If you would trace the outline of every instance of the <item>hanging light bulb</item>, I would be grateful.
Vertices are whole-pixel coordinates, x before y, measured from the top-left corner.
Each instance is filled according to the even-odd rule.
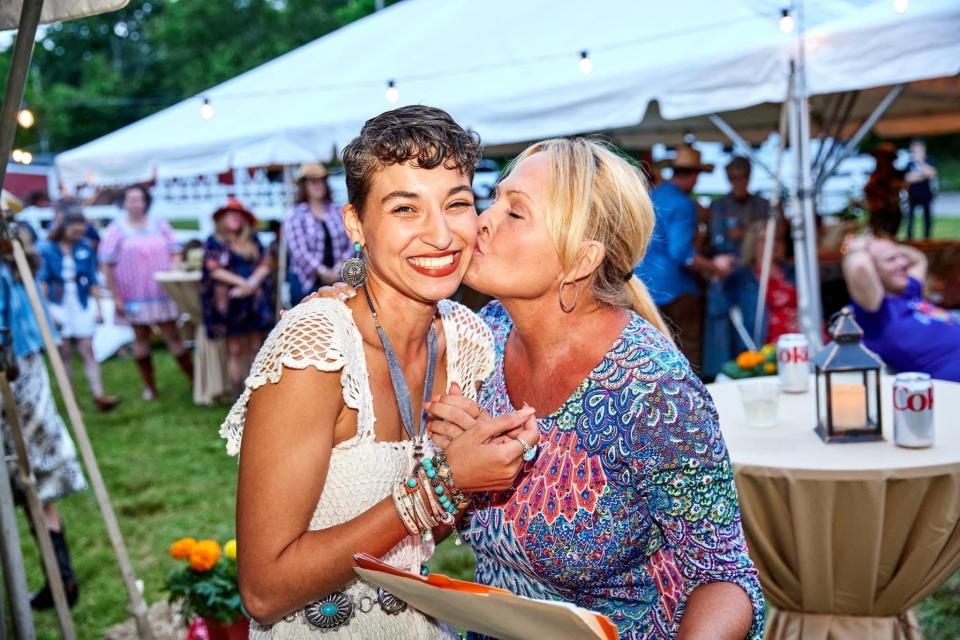
[[[906,12],[908,8],[909,4],[909,0],[893,0],[893,5],[894,11],[898,14],[902,14]]]
[[[394,80],[389,80],[387,84],[387,88],[385,94],[385,98],[389,104],[397,104],[400,98],[400,93],[398,89]]]
[[[781,9],[781,17],[779,23],[780,28],[783,33],[790,33],[794,30],[795,22],[788,8]]]
[[[580,59],[578,64],[580,70],[583,75],[591,75],[593,68],[592,61],[587,50],[582,50],[580,53]]]
[[[29,108],[23,106],[17,115],[17,121],[22,128],[29,129],[35,124],[35,116]]]
[[[21,159],[22,150],[18,149],[13,149],[11,153],[11,159],[15,162],[19,163]]]
[[[210,102],[208,98],[204,97],[200,109],[200,114],[202,119],[207,121],[213,118],[215,112],[214,108]]]

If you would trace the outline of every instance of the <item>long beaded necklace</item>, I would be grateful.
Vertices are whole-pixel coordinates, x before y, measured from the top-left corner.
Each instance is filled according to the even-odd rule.
[[[400,415],[406,432],[413,444],[414,463],[419,463],[423,456],[426,414],[422,409],[417,430],[414,432],[413,409],[409,389],[394,350],[379,321],[377,313],[367,287],[363,286],[363,290],[374,321],[376,330],[384,350],[388,365],[389,373]],[[437,360],[437,346],[438,340],[435,328],[432,322],[428,335],[428,359],[423,392],[423,407],[431,397]]]

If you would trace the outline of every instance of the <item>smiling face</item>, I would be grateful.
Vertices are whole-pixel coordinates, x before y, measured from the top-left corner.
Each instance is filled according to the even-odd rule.
[[[909,283],[908,270],[910,266],[910,262],[906,255],[890,240],[874,239],[868,246],[868,251],[873,259],[879,277],[885,289],[889,292],[896,294],[903,292]]]
[[[351,204],[344,205],[344,221],[351,239],[362,243],[369,270],[368,279],[380,285],[384,285],[412,299],[431,304],[451,296],[460,285],[472,257],[477,235],[477,218],[470,178],[459,170],[441,166],[431,169],[422,169],[407,163],[387,165],[376,173],[371,182],[362,213]]]
[[[540,152],[523,159],[497,187],[495,202],[479,217],[480,229],[475,254],[464,283],[478,291],[502,299],[536,299],[557,288],[561,278],[561,261],[547,225],[547,215],[549,198],[550,168],[548,155]]]

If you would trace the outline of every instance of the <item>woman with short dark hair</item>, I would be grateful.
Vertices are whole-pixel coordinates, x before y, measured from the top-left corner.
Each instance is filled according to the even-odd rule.
[[[401,600],[355,577],[353,554],[365,551],[393,565],[418,572],[433,552],[434,540],[450,532],[467,492],[509,487],[520,465],[522,449],[512,440],[501,442],[494,437],[513,428],[536,443],[536,426],[529,411],[513,412],[474,431],[440,456],[426,435],[423,409],[430,398],[456,383],[472,398],[493,364],[490,332],[474,314],[447,298],[457,291],[473,251],[478,223],[471,184],[480,144],[441,110],[412,105],[372,118],[343,152],[350,201],[343,210],[344,224],[357,251],[342,273],[364,292],[353,300],[311,299],[287,312],[265,342],[246,381],[246,388],[221,428],[229,453],[240,453],[237,507],[238,579],[243,603],[254,619],[250,638],[316,638],[317,629],[356,639],[456,638],[456,632],[407,607]]]

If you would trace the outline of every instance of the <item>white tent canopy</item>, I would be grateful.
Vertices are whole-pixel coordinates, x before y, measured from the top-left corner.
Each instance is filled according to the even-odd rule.
[[[224,171],[228,168],[325,160],[352,138],[366,119],[391,107],[384,97],[388,80],[395,80],[401,104],[422,103],[446,108],[459,122],[477,131],[490,148],[551,136],[604,131],[631,146],[672,139],[686,131],[714,132],[700,116],[718,112],[754,140],[777,127],[779,104],[787,97],[790,60],[796,49],[796,34],[784,34],[779,27],[781,0],[675,0],[666,4],[615,0],[592,4],[573,0],[489,0],[485,2],[451,2],[444,0],[406,0],[339,30],[143,120],[59,156],[56,163],[66,184],[88,179],[108,183]],[[808,91],[812,96],[870,89],[903,83],[935,79],[954,97],[960,96],[956,75],[960,70],[960,5],[954,0],[913,0],[904,14],[896,14],[890,0],[807,1],[806,14]],[[888,114],[892,121],[919,116],[943,130],[960,129],[959,104],[910,87]],[[851,116],[851,127],[868,114],[877,101],[864,92]],[[578,68],[581,50],[587,51],[594,69],[586,76]],[[208,98],[216,114],[207,121],[200,116],[202,98]]]

